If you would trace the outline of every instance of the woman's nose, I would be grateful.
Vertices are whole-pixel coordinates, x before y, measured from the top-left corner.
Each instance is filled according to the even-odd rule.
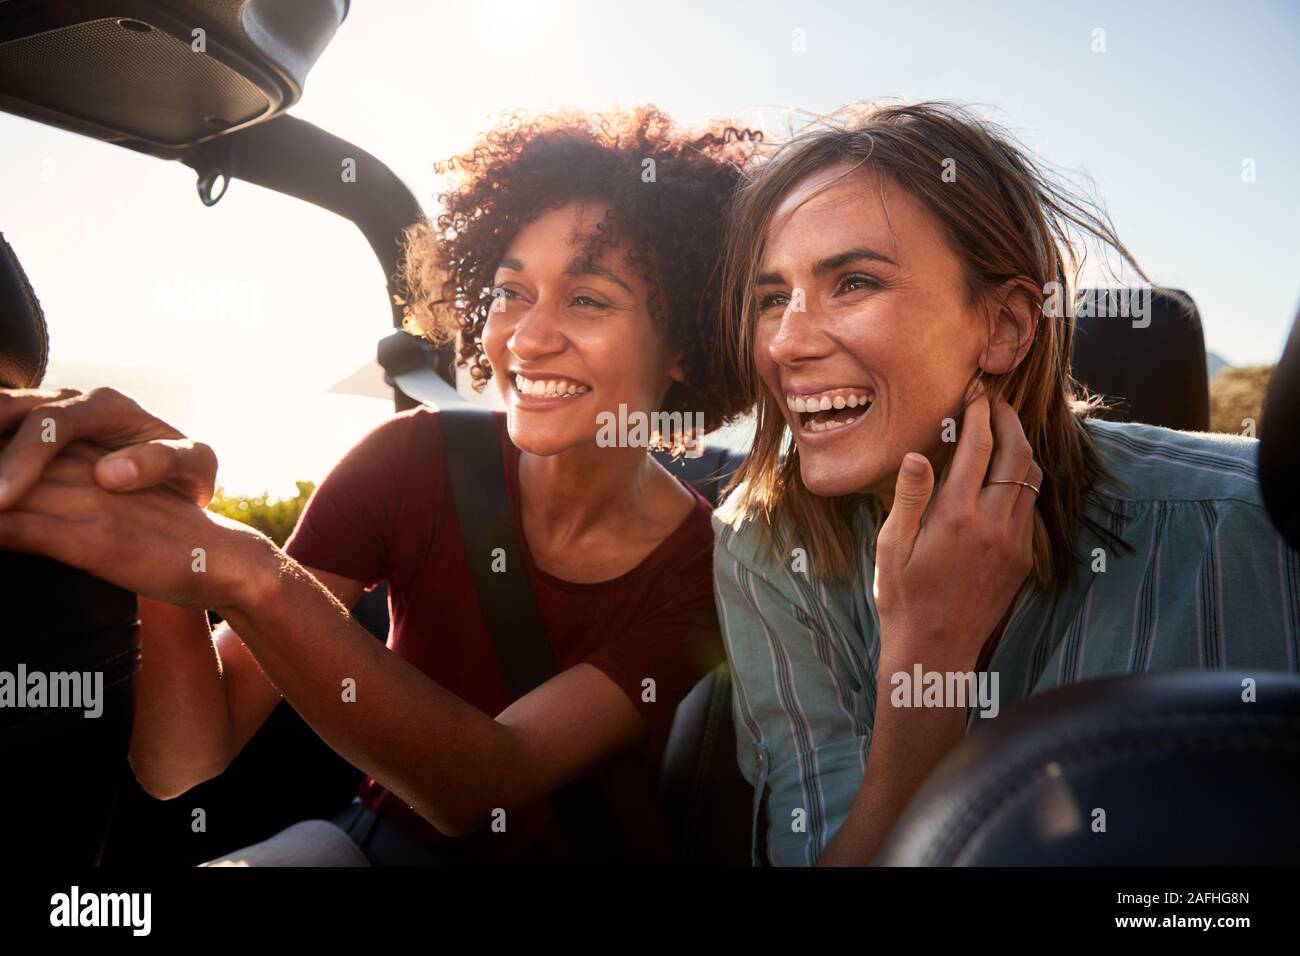
[[[802,289],[795,289],[787,306],[781,317],[776,332],[768,342],[768,352],[773,361],[782,365],[793,365],[803,360],[819,357],[826,349],[826,339],[820,327],[820,316],[811,308]]]
[[[558,306],[543,296],[521,312],[506,345],[519,358],[527,359],[552,353],[562,348],[563,336],[560,326],[560,310]]]

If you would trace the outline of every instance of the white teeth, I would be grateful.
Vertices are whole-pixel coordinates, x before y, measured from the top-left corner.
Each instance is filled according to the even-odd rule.
[[[856,422],[871,406],[875,398],[874,394],[867,392],[846,394],[842,389],[838,394],[823,393],[815,396],[798,395],[787,393],[786,401],[788,409],[797,414],[815,416],[822,412],[861,408],[862,412],[838,420],[813,418],[801,422],[801,426],[805,431],[818,433],[846,427]]]
[[[845,427],[855,422],[861,416],[854,416],[841,421],[830,420],[809,422],[805,427],[810,431],[815,432],[822,432]]]
[[[841,393],[832,397],[830,395],[810,396],[787,394],[787,408],[796,413],[815,413],[819,411],[840,410],[846,408],[865,407],[871,403],[871,398],[867,393],[846,395]]]
[[[577,384],[567,380],[532,380],[516,374],[515,379],[516,386],[521,394],[542,397],[568,397],[584,394],[590,390],[588,386]]]

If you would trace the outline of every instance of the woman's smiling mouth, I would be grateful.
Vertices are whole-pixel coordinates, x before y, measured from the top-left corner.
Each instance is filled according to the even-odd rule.
[[[587,385],[565,377],[540,373],[536,373],[534,377],[528,377],[514,372],[511,376],[512,391],[517,404],[533,406],[539,404],[559,403],[588,393],[591,388]]]
[[[786,406],[795,415],[799,434],[804,436],[840,430],[854,424],[869,412],[875,397],[871,390],[859,387],[843,387],[814,392],[786,392]]]

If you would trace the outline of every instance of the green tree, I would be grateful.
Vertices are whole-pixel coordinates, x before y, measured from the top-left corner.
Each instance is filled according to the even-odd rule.
[[[297,494],[289,498],[272,498],[266,493],[257,496],[245,497],[228,495],[219,487],[208,509],[229,518],[248,524],[265,534],[279,546],[283,546],[294,529],[315,487],[315,482],[296,481]]]

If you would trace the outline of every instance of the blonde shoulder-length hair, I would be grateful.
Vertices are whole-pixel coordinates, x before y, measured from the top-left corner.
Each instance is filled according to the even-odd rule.
[[[1074,535],[1084,525],[1111,547],[1125,547],[1110,529],[1089,518],[1084,507],[1089,491],[1109,477],[1081,421],[1104,405],[1071,376],[1075,290],[1089,241],[1096,241],[1150,281],[1118,237],[1105,210],[1058,182],[1004,130],[962,107],[940,101],[907,104],[872,104],[850,108],[817,122],[781,146],[735,197],[722,265],[724,348],[749,398],[756,403],[756,434],[752,451],[727,487],[731,493],[719,517],[733,524],[752,520],[762,546],[771,554],[791,547],[780,528],[792,529],[818,576],[838,580],[852,575],[859,543],[852,540],[852,515],[864,496],[818,497],[801,481],[798,453],[779,408],[758,379],[754,365],[755,285],[769,224],[785,196],[810,174],[847,161],[882,175],[920,201],[939,222],[961,264],[971,298],[1011,279],[1025,278],[1043,293],[1032,342],[1022,362],[1008,374],[979,374],[991,398],[1002,397],[1016,409],[1044,477],[1036,515],[1033,544],[1035,585],[1046,590],[1062,587],[1074,563]],[[956,178],[941,175],[948,167],[957,170]]]

